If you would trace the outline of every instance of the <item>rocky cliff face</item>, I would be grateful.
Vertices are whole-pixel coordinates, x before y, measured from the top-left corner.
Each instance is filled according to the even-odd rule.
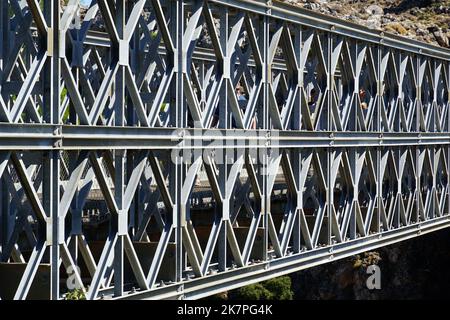
[[[288,3],[337,17],[376,29],[416,39],[444,47],[450,48],[450,0],[358,0],[282,0]]]
[[[338,261],[302,271],[291,275],[294,294],[294,299],[323,299],[327,300],[342,299],[372,300],[379,299],[436,299],[449,298],[450,274],[448,267],[450,263],[450,233],[448,228],[444,230],[386,247],[380,249],[375,252],[364,253],[354,257]],[[367,274],[367,268],[372,264],[376,264],[380,267],[381,279],[381,289],[369,290],[366,285],[366,280],[371,275]]]

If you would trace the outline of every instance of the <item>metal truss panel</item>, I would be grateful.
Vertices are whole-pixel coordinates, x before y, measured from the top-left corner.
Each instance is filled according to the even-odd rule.
[[[324,263],[449,227],[450,211],[450,50],[381,32],[278,2],[249,0],[168,1],[162,0],[98,0],[83,10],[75,0],[62,7],[59,0],[7,0],[0,3],[0,279],[8,279],[8,288],[0,286],[0,299],[23,299],[39,297],[61,299],[77,288],[89,299],[195,299]]]

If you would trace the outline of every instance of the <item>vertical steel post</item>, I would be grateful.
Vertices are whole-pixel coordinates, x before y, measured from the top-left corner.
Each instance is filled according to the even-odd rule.
[[[327,41],[326,51],[326,55],[327,71],[328,72],[327,79],[328,79],[327,84],[327,113],[326,120],[327,122],[325,130],[330,132],[333,130],[332,107],[332,93],[334,81],[334,72],[332,71],[333,57],[333,37],[331,33],[326,33],[325,41]],[[334,158],[334,153],[332,148],[325,148],[324,152],[325,152],[327,157],[326,174],[326,202],[327,206],[326,215],[322,220],[322,224],[326,216],[328,220],[327,227],[327,244],[331,244],[332,240],[332,221],[331,221],[333,197],[333,186],[331,185],[332,177],[331,175],[332,171],[332,166]]]
[[[270,33],[270,20],[268,16],[271,12],[270,6],[272,1],[268,1],[266,10],[267,14],[262,19],[262,45],[263,73],[262,77],[263,87],[263,102],[260,110],[262,122],[258,129],[266,130],[270,130],[271,126],[268,112],[269,108],[269,84],[271,80],[271,67],[269,63]],[[262,192],[261,202],[262,201],[261,207],[262,221],[264,230],[263,245],[263,256],[266,261],[269,257],[268,256],[269,232],[268,215],[270,212],[270,196],[268,188],[269,160],[270,155],[267,146],[261,148],[257,158],[259,170],[258,176]]]
[[[382,65],[383,61],[383,45],[377,45],[376,47],[377,71],[377,96],[375,125],[375,129],[379,134],[380,139],[382,134],[381,119],[381,114],[383,106],[384,77],[384,69]],[[375,212],[377,221],[376,222],[376,232],[380,231],[381,216],[383,203],[382,198],[382,180],[380,162],[381,164],[381,147],[375,147],[375,156],[376,164],[375,162],[376,178],[376,212]]]
[[[227,151],[222,153],[222,159],[217,159],[221,162],[218,164],[219,172],[218,182],[220,187],[220,190],[225,197],[224,201],[221,206],[221,208],[215,208],[220,212],[215,212],[216,217],[213,218],[217,220],[217,214],[220,214],[221,225],[218,237],[218,259],[219,271],[225,271],[227,267],[227,228],[225,220],[229,220],[229,206],[224,204],[229,202],[230,200],[226,198],[226,187],[228,175],[228,167],[229,169],[228,158],[229,150],[225,150]],[[218,66],[219,70],[221,68],[225,73],[224,78],[225,82],[231,75],[230,52],[228,52],[229,20],[229,15],[228,8],[225,8],[221,13],[221,20],[219,34],[219,40],[225,56],[225,60],[222,66]],[[230,129],[232,121],[230,121],[230,109],[228,103],[228,85],[223,85],[221,89],[219,106],[220,128]]]
[[[447,205],[445,214],[450,215],[450,175],[448,171],[447,172],[447,195],[448,193]],[[442,129],[446,132],[450,132],[450,101],[447,101],[446,100],[447,108],[447,126]],[[450,170],[450,146],[446,146],[447,152],[447,170]],[[448,77],[449,75],[450,77],[450,62],[448,62],[442,66],[446,69]],[[450,98],[450,81],[447,81],[447,88],[443,89],[447,91],[447,100]]]
[[[124,237],[128,231],[128,213],[124,211],[124,186],[126,182],[125,171],[125,150],[115,150],[114,155],[114,160],[115,176],[114,187],[115,201],[118,207],[117,220],[117,230],[111,230],[116,233],[117,240],[114,252],[114,292],[115,296],[119,296],[123,295],[124,273]],[[129,50],[128,46],[123,46],[121,42],[124,38],[126,19],[126,0],[118,0],[116,3],[116,18],[115,25],[119,38],[119,47],[113,47],[113,51],[118,52],[119,65],[116,77],[115,87],[114,124],[118,127],[123,127],[125,124],[125,105],[126,101],[125,90],[125,68],[128,63],[125,59],[128,55],[124,50]]]
[[[182,0],[178,0],[171,3],[171,21],[173,21],[172,30],[173,39],[175,39],[175,61],[174,65],[175,71],[175,86],[174,90],[175,96],[172,100],[170,119],[171,127],[176,128],[185,128],[187,124],[187,107],[184,92],[183,77],[186,77],[188,73],[187,58],[187,53],[185,50],[185,44],[183,39],[185,27],[185,9],[186,3]],[[186,228],[186,218],[185,205],[183,207],[181,191],[185,174],[185,165],[183,162],[183,156],[181,151],[176,157],[168,157],[172,160],[169,166],[169,188],[170,194],[174,203],[172,215],[173,225],[175,229],[176,255],[176,271],[175,278],[177,282],[181,282],[183,278],[184,261],[183,252],[183,228]]]
[[[9,216],[10,213],[9,210],[10,205],[9,200],[9,193],[7,189],[6,183],[2,177],[2,175],[0,172],[0,257],[2,256],[4,249],[7,244],[9,230],[8,232]],[[8,53],[9,32],[8,1],[3,1],[0,5],[0,70],[3,70],[7,63]],[[3,81],[3,77],[1,72],[0,74],[0,93],[2,87]],[[8,161],[8,159],[2,159],[1,161]],[[0,163],[0,166],[4,165],[4,163]],[[7,168],[4,170],[8,170]]]
[[[56,300],[60,298],[59,268],[60,264],[60,246],[64,241],[64,224],[60,222],[59,210],[60,188],[59,183],[60,157],[59,144],[56,144],[54,150],[44,152],[43,159],[43,204],[44,210],[49,219],[47,223],[47,245],[50,249],[51,281],[51,299]],[[61,73],[59,51],[60,53],[59,35],[60,5],[59,1],[44,0],[44,15],[48,28],[46,37],[47,51],[47,60],[44,67],[43,74],[43,83],[44,87],[43,96],[43,119],[44,123],[52,124],[56,131],[60,123],[60,111]]]

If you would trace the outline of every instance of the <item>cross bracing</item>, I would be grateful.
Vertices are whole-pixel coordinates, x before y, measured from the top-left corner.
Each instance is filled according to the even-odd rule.
[[[75,287],[85,292],[87,298],[194,299],[380,247],[450,226],[449,134],[450,50],[373,30],[277,2],[241,0],[222,1],[96,0],[85,10],[80,10],[77,0],[69,0],[66,6],[51,0],[10,0],[0,2],[0,299],[61,298]]]

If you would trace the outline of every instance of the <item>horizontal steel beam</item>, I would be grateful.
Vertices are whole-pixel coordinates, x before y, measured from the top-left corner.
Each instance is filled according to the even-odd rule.
[[[257,130],[249,130],[235,129],[231,130],[211,129],[189,129],[126,127],[84,126],[27,124],[5,124],[0,127],[0,150],[80,150],[109,149],[199,149],[231,149],[242,148],[246,149],[261,148],[338,148],[342,147],[419,146],[450,145],[450,133],[444,132],[381,132],[299,131]]]
[[[167,285],[150,291],[131,293],[119,299],[153,299],[157,300],[166,299],[198,299],[244,286],[302,270],[352,256],[358,253],[373,250],[377,248],[386,246],[450,227],[450,217],[446,216],[393,230],[326,247],[260,263],[245,267],[220,273],[208,275],[202,278],[189,280],[182,284]]]

